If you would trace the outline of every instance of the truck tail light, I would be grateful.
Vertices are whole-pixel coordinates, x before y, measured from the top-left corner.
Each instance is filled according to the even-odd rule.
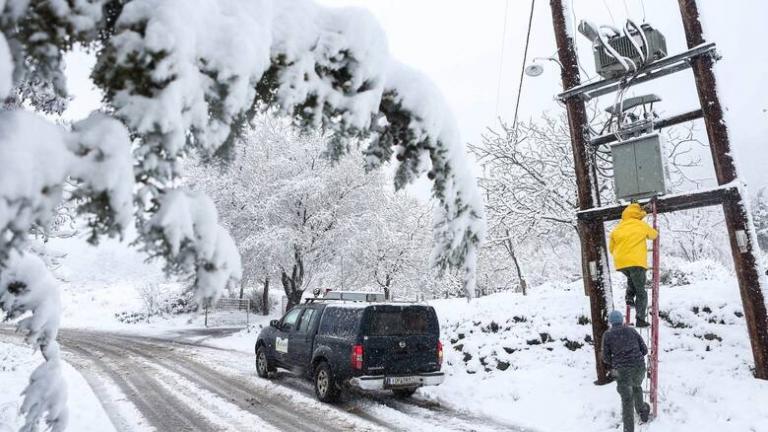
[[[353,346],[351,354],[351,367],[355,370],[359,370],[363,369],[364,351],[363,346],[359,344]]]
[[[438,366],[442,366],[443,360],[443,347],[442,342],[438,340],[437,345]]]

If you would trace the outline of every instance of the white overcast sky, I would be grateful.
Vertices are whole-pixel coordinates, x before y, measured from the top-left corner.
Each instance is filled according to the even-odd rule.
[[[485,128],[496,123],[497,114],[506,120],[512,120],[531,0],[319,0],[324,4],[335,6],[357,6],[367,8],[376,16],[387,33],[391,52],[398,59],[426,72],[442,90],[458,121],[465,141],[478,142]],[[768,51],[763,47],[768,38],[768,3],[764,0],[698,0],[704,16],[708,38],[718,43],[723,59],[718,65],[724,101],[728,108],[732,142],[742,174],[752,188],[768,185],[768,85]],[[698,102],[691,73],[687,71],[637,88],[636,93],[656,92],[664,99],[659,106],[663,116],[695,109]],[[559,110],[552,97],[561,90],[558,66],[549,62],[543,75],[525,80],[520,107],[520,119],[536,118],[543,110]],[[643,21],[643,3],[639,0],[575,0],[572,8],[577,20],[586,18],[598,24],[622,24],[628,15],[638,23]],[[677,0],[644,0],[646,21],[660,29],[666,37],[669,53],[678,53],[686,48]],[[528,58],[553,56],[556,50],[553,33],[549,1],[536,0]],[[589,71],[594,70],[589,41],[579,36],[579,52],[582,63]],[[501,69],[501,87],[498,93],[502,40],[504,44],[504,59]],[[503,40],[504,17],[508,5],[507,32]],[[612,104],[611,100],[600,101],[601,108]],[[708,165],[706,176],[714,176]],[[499,108],[497,112],[497,93],[499,97]],[[711,166],[710,159],[703,162]]]
[[[478,142],[486,126],[495,126],[497,116],[512,120],[530,4],[530,0],[318,0],[323,4],[331,6],[354,6],[366,8],[378,19],[387,34],[391,53],[398,59],[427,73],[442,90],[458,122],[465,142]],[[749,184],[753,192],[759,187],[768,185],[768,99],[768,50],[764,49],[768,36],[768,2],[763,0],[699,0],[708,39],[717,42],[723,60],[717,65],[723,99],[726,106],[732,142],[742,176]],[[695,109],[698,103],[691,73],[687,71],[633,89],[629,95],[656,92],[665,100],[658,106],[663,116]],[[525,79],[520,110],[520,119],[536,118],[543,110],[561,110],[552,98],[560,89],[559,71],[554,63],[547,62],[543,76]],[[644,17],[642,0],[574,0],[572,9],[576,20],[587,18],[598,24],[621,24],[629,16],[640,23]],[[677,0],[644,0],[645,19],[664,33],[670,54],[684,51],[685,43]],[[98,105],[99,99],[87,78],[92,59],[83,53],[68,57],[70,87],[77,98],[66,116],[70,118],[81,118]],[[555,55],[555,49],[549,4],[547,0],[536,0],[528,59]],[[581,65],[594,71],[589,42],[578,36]],[[712,178],[711,161],[704,159],[708,169],[698,175]],[[506,36],[502,38],[505,12],[508,7]],[[601,108],[611,104],[611,100],[600,100]]]

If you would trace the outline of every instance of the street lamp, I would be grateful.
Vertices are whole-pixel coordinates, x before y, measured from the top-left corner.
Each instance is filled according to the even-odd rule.
[[[524,70],[525,74],[531,77],[536,77],[540,75],[544,72],[544,67],[540,64],[536,63],[543,60],[550,61],[557,63],[562,70],[562,65],[556,58],[552,57],[535,57],[532,61],[533,63],[527,66]]]

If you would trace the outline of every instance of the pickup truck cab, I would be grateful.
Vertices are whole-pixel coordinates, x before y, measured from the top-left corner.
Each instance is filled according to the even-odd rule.
[[[440,371],[442,363],[442,346],[439,340],[439,325],[435,311],[431,306],[412,303],[376,303],[325,301],[321,299],[296,306],[290,310],[279,320],[274,320],[259,335],[255,345],[256,367],[258,376],[265,378],[279,367],[313,380],[317,398],[325,403],[337,400],[343,388],[349,386],[365,390],[392,390],[398,397],[409,397],[421,386],[441,384],[445,374]]]

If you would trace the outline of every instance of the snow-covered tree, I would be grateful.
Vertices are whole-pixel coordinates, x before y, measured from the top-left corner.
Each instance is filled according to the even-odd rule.
[[[352,237],[355,220],[371,213],[371,201],[366,199],[366,188],[381,187],[380,175],[365,175],[361,155],[340,156],[335,162],[327,156],[326,136],[321,133],[305,133],[288,122],[264,116],[259,118],[244,140],[238,140],[234,145],[234,162],[224,168],[197,163],[193,186],[214,196],[221,216],[234,236],[239,247],[245,264],[249,269],[246,282],[252,284],[258,281],[275,280],[281,283],[291,306],[297,304],[306,288],[335,260],[342,245]]]
[[[682,258],[690,262],[698,261],[704,259],[709,259],[717,261],[728,267],[732,265],[732,259],[730,254],[727,230],[722,209],[718,207],[707,207],[660,215],[659,222],[662,234],[661,239],[661,249],[663,253]]]
[[[105,96],[104,114],[94,114],[68,131],[19,108],[0,112],[0,162],[0,270],[3,276],[17,274],[13,254],[24,253],[28,230],[33,226],[48,226],[53,210],[61,201],[64,181],[78,179],[78,207],[87,219],[93,244],[103,235],[121,236],[135,214],[141,247],[151,256],[163,258],[169,271],[192,274],[199,301],[210,302],[239,279],[242,266],[233,240],[220,225],[211,199],[183,188],[179,159],[195,151],[211,159],[230,159],[234,143],[256,113],[273,106],[308,130],[323,127],[333,135],[327,152],[337,158],[352,149],[349,143],[362,138],[370,143],[366,151],[368,169],[378,168],[396,155],[398,188],[426,172],[433,181],[433,194],[440,203],[434,217],[434,263],[438,268],[459,267],[468,294],[474,286],[476,249],[483,236],[482,205],[464,156],[455,120],[445,108],[444,99],[426,77],[390,59],[384,34],[371,15],[358,9],[327,9],[307,0],[0,0],[0,96],[4,99],[27,83],[43,83],[57,101],[68,99],[62,58],[76,43],[93,47],[98,61],[91,77]],[[50,111],[49,98],[26,98],[22,90],[21,98],[37,110]],[[30,392],[40,397],[41,404],[47,394]],[[29,423],[38,419],[28,414]]]
[[[355,241],[348,244],[350,251],[347,256],[355,257],[355,261],[367,281],[372,281],[378,289],[382,290],[387,298],[391,298],[393,293],[400,297],[413,296],[425,293],[424,284],[426,275],[431,275],[429,269],[429,252],[428,248],[431,223],[431,208],[404,194],[394,194],[381,191],[369,197],[375,209],[367,219],[361,222],[366,225],[358,230],[360,234]]]
[[[576,212],[578,208],[577,190],[569,127],[565,114],[554,117],[545,113],[540,118],[512,126],[502,122],[498,129],[489,129],[481,144],[471,145],[470,149],[483,168],[480,186],[486,198],[486,211],[489,228],[489,239],[486,248],[499,250],[483,252],[494,257],[507,256],[506,263],[493,267],[486,265],[483,271],[499,277],[504,274],[512,276],[524,285],[526,262],[531,262],[535,268],[539,266],[525,256],[537,252],[527,246],[528,242],[560,249],[578,239]],[[665,149],[670,171],[670,191],[693,187],[699,183],[689,176],[687,169],[700,163],[693,149],[702,145],[695,137],[694,129],[690,125],[669,128],[664,131],[666,143]],[[588,152],[598,191],[597,206],[616,202],[613,193],[613,175],[609,149],[604,146]],[[608,118],[601,114],[595,104],[588,105],[591,129],[597,135]],[[578,254],[572,254],[568,262],[561,261],[559,265],[569,269],[578,258]],[[690,241],[680,233],[678,237],[684,243]],[[487,273],[484,278],[492,279]]]
[[[763,187],[757,194],[753,200],[752,207],[753,218],[756,230],[758,245],[764,252],[768,253],[768,187]]]
[[[189,186],[205,191],[214,198],[222,220],[236,240],[246,269],[244,276],[245,285],[267,285],[269,281],[279,281],[291,305],[297,304],[306,288],[357,289],[376,286],[388,295],[393,288],[401,295],[418,287],[429,268],[429,235],[431,231],[431,208],[386,187],[384,172],[365,172],[363,158],[358,154],[343,155],[334,160],[326,153],[328,136],[320,133],[305,133],[284,120],[268,116],[259,116],[245,139],[235,142],[233,163],[223,169],[197,162],[192,169]]]

